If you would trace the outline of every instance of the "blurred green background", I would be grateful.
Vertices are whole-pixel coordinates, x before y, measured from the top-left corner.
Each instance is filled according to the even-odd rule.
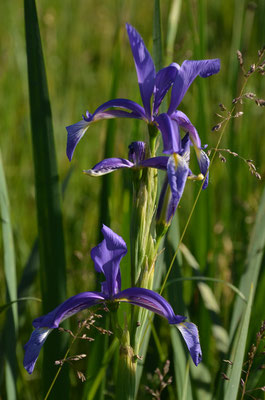
[[[139,31],[152,55],[153,2],[146,0],[65,1],[39,0],[37,5],[52,111],[59,172],[61,182],[71,173],[63,202],[63,212],[67,262],[67,291],[69,296],[84,291],[95,289],[95,281],[90,254],[91,248],[98,243],[100,225],[99,210],[102,179],[94,179],[82,174],[82,170],[90,168],[104,157],[107,122],[100,122],[92,126],[77,147],[71,165],[66,156],[66,126],[79,121],[87,109],[92,112],[112,95],[128,98],[141,103],[134,64],[124,24],[128,21]],[[198,78],[190,88],[179,108],[185,112],[198,129],[203,143],[207,143],[209,149],[215,147],[220,132],[211,132],[211,128],[219,122],[219,102],[231,109],[233,98],[238,95],[243,78],[236,56],[236,50],[241,49],[247,71],[258,58],[257,53],[265,41],[265,1],[223,0],[208,1],[198,0],[176,1],[162,0],[161,12],[164,65],[174,62],[182,63],[186,59],[221,58],[221,70],[219,74],[205,80]],[[201,194],[196,210],[183,242],[199,262],[202,275],[222,279],[237,285],[243,272],[247,246],[264,184],[265,165],[264,160],[265,146],[264,135],[265,127],[264,110],[252,100],[246,99],[242,105],[237,105],[237,111],[243,111],[244,115],[229,122],[220,147],[228,148],[244,158],[252,160],[263,180],[258,181],[242,160],[225,153],[226,164],[216,157],[211,169],[209,189]],[[0,1],[0,111],[1,149],[9,194],[16,254],[17,278],[19,282],[37,234],[33,163],[31,143],[23,5],[22,1]],[[111,197],[105,200],[109,207],[111,228],[119,233],[129,244],[129,221],[131,180],[129,171],[119,171],[111,177]],[[25,396],[37,395],[38,376],[28,377],[22,366],[23,346],[31,333],[31,321],[40,314],[40,303],[28,303],[21,315],[17,351],[19,366],[18,385],[21,399],[27,399],[22,392],[25,382],[30,379],[35,383]],[[115,157],[127,158],[127,148],[131,141],[147,137],[145,123],[125,120],[113,121],[111,154]],[[195,305],[194,321],[200,326],[202,343],[206,361],[215,373],[218,369],[215,341],[207,349],[208,335],[204,338],[204,322],[209,325],[209,318],[199,300],[193,297],[194,284],[189,282],[184,285],[186,303]],[[224,328],[228,331],[234,295],[226,286],[218,285],[211,286],[221,310],[220,315]],[[188,217],[200,184],[188,182],[178,212],[181,232]],[[259,282],[251,327],[252,337],[259,328],[261,320],[265,315],[261,300],[265,287],[264,267]],[[246,91],[255,93],[258,99],[264,97],[264,77],[256,73],[250,78]],[[4,271],[0,267],[0,305],[5,303]],[[28,294],[40,298],[38,275]],[[183,276],[190,276],[192,272],[187,262],[183,264]],[[171,49],[169,33],[173,34],[176,27],[176,36]],[[148,364],[151,373],[157,366]],[[1,313],[0,324],[5,319]],[[172,25],[171,16],[176,18]]]

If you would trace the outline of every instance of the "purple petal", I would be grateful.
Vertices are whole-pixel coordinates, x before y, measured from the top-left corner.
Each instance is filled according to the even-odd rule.
[[[201,362],[202,358],[202,353],[199,338],[198,330],[195,324],[188,322],[185,322],[178,324],[177,327],[181,333],[185,341],[193,361],[196,366]]]
[[[184,321],[187,318],[179,315],[175,315],[175,314],[171,306],[162,296],[155,292],[151,290],[142,288],[134,287],[122,291],[118,293],[114,296],[114,299],[123,302],[128,302],[131,304],[145,308],[167,319],[170,324],[177,324]]]
[[[48,336],[51,331],[51,329],[45,328],[41,328],[33,331],[29,340],[24,347],[25,353],[24,357],[23,364],[25,368],[29,374],[32,374],[33,370],[34,370],[35,364],[39,355],[40,351]]]
[[[67,142],[67,155],[70,161],[71,161],[76,146],[83,136],[88,128],[92,123],[103,119],[118,118],[133,118],[147,120],[144,109],[139,105],[131,100],[125,99],[115,99],[107,102],[98,107],[95,112],[91,115],[88,111],[85,116],[87,117],[83,116],[83,120],[75,124],[66,127],[68,133]],[[121,110],[108,110],[111,108],[118,108]]]
[[[92,115],[89,114],[86,120],[89,122],[95,121],[106,118],[113,118],[120,117],[133,118],[144,119],[148,123],[143,107],[133,101],[128,99],[119,98],[117,99],[109,100],[98,107]],[[118,108],[122,110],[113,110],[105,111],[111,108]]]
[[[142,167],[147,167],[154,168],[162,170],[166,170],[167,168],[168,157],[166,156],[157,156],[159,157],[155,157],[147,159],[141,162],[140,165]]]
[[[178,71],[175,82],[172,88],[171,99],[170,105],[168,110],[168,114],[172,114],[176,109],[180,103],[189,87],[195,78],[199,75],[204,78],[210,76],[219,72],[220,68],[220,59],[211,59],[209,60],[200,60],[196,61],[190,60],[185,60]]]
[[[202,150],[198,149],[195,147],[195,150],[199,165],[201,173],[206,177],[205,181],[204,181],[202,189],[206,189],[208,185],[209,178],[209,174],[208,170],[210,162],[210,161],[206,153]]]
[[[67,151],[66,151],[69,161],[71,161],[73,156],[74,151],[76,146],[81,139],[85,133],[89,126],[89,122],[82,120],[72,125],[66,127],[68,133],[67,140]]]
[[[33,326],[36,328],[43,328],[43,327],[51,329],[57,328],[62,321],[82,310],[90,307],[105,300],[107,298],[104,294],[96,292],[84,292],[77,295],[71,297],[57,307],[52,311],[45,315],[35,319],[33,322]]]
[[[109,228],[107,226],[103,225],[102,231],[104,238],[102,242],[91,250],[91,257],[94,262],[96,271],[104,274],[106,278],[106,282],[103,282],[102,287],[103,292],[108,296],[111,297],[120,290],[121,286],[120,266],[120,262],[127,252],[127,248],[126,244],[123,239]]]
[[[176,211],[172,209],[172,194],[168,181],[168,176],[166,175],[160,194],[159,199],[157,210],[156,219],[158,224],[161,223],[165,226],[169,223],[175,212]]]
[[[155,121],[158,125],[158,127],[162,134],[163,143],[164,149],[163,147],[163,152],[167,154],[177,153],[181,151],[181,140],[180,136],[179,129],[177,122],[171,119],[166,113],[162,113],[157,118],[156,116]]]
[[[128,156],[129,160],[136,166],[140,163],[145,159],[145,155],[146,145],[144,142],[140,141],[135,141],[137,142],[133,142],[127,147],[129,147],[129,151]]]
[[[174,63],[173,63],[167,67],[160,70],[156,75],[155,81],[154,96],[154,103],[153,110],[155,114],[157,113],[160,105],[163,99],[170,88],[173,84],[175,80],[178,68],[179,68],[178,64]]]
[[[172,211],[175,210],[182,196],[185,186],[188,175],[190,170],[188,164],[183,157],[177,154],[175,154],[169,158],[167,166],[167,171],[169,183],[171,188],[172,196]]]
[[[84,292],[70,298],[49,313],[34,320],[32,325],[36,328],[31,335],[30,339],[24,347],[25,353],[23,365],[30,375],[33,371],[41,349],[52,329],[57,328],[62,321],[76,313],[84,309],[105,301],[106,297],[104,294],[93,292]]]
[[[182,112],[177,110],[177,111],[172,114],[171,113],[171,118],[175,120],[182,129],[189,133],[193,144],[199,148],[201,148],[201,143],[200,138],[196,129],[192,124],[187,116]]]
[[[125,159],[119,158],[109,158],[103,160],[95,165],[92,169],[88,170],[83,170],[84,173],[93,177],[105,175],[112,172],[122,168],[130,168],[134,166],[135,165],[131,162]]]
[[[154,88],[155,76],[155,67],[152,59],[146,47],[142,38],[136,30],[130,25],[126,23],[126,27],[134,60],[137,74],[140,91],[143,104],[146,114],[150,122],[151,118],[150,101],[153,93]]]

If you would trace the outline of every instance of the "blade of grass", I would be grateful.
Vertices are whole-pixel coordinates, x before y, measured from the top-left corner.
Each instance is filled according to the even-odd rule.
[[[1,306],[0,307],[0,313],[1,313],[9,309],[13,304],[23,301],[33,300],[41,302],[41,299],[40,299],[33,297],[22,297],[5,304]]]
[[[174,52],[174,44],[176,36],[180,14],[181,10],[182,0],[173,0],[171,6],[168,19],[167,43],[166,48],[166,65],[170,64],[172,61],[173,56]]]
[[[157,71],[161,69],[163,65],[162,48],[162,41],[161,28],[160,7],[160,0],[154,0],[154,8],[153,29],[153,53],[154,63]]]
[[[225,382],[225,393],[224,400],[236,400],[239,388],[240,383],[240,379],[242,371],[244,357],[249,324],[251,312],[252,303],[254,294],[254,287],[253,283],[250,283],[250,289],[248,302],[244,310],[244,316],[241,323],[239,327],[239,334],[238,334],[231,352],[231,355],[229,359],[233,362],[232,368],[229,366],[227,373],[229,380]]]
[[[189,355],[176,327],[171,327],[170,330],[171,340],[173,351],[173,357],[175,374],[176,388],[178,396],[178,399],[188,400],[192,400],[193,396],[192,396],[190,376],[190,364]],[[169,265],[175,253],[179,240],[179,226],[177,217],[176,215],[171,225],[165,240],[165,246],[167,250],[164,254],[165,260],[165,264]],[[187,315],[187,311],[183,297],[183,286],[181,282],[178,286],[177,291],[175,285],[170,285],[167,289],[170,304],[176,304],[177,308],[176,313],[182,315]],[[182,262],[181,253],[178,253],[169,277],[170,281],[175,281],[182,278],[181,270]]]
[[[13,303],[7,313],[3,336],[5,363],[6,389],[8,400],[16,400],[16,380],[17,376],[16,371],[17,367],[16,352],[16,336],[18,325],[18,314],[17,305],[14,301],[17,295],[16,290],[17,283],[16,276],[15,251],[14,246],[10,214],[8,192],[3,168],[1,152],[0,153],[0,205],[1,213],[2,231],[4,260],[4,269],[6,289],[6,299],[7,303]]]
[[[49,312],[66,298],[66,279],[64,245],[60,191],[55,148],[54,142],[51,111],[39,28],[35,0],[25,0],[24,5],[28,75],[31,123],[34,163],[35,183],[39,238],[41,277],[41,284],[43,303],[43,313]],[[44,392],[48,389],[57,370],[54,364],[55,359],[60,359],[65,352],[66,338],[60,335],[52,335],[44,346],[43,377]],[[67,399],[69,395],[69,382],[67,369],[63,368],[50,397],[55,399],[62,398]]]
[[[264,251],[265,241],[265,189],[264,189],[260,202],[254,227],[252,233],[251,238],[248,249],[245,267],[245,271],[240,280],[239,289],[247,299],[249,299],[251,287],[252,282],[253,284],[253,290],[255,294],[255,292],[263,255]],[[230,337],[230,343],[232,342],[235,332],[237,326],[242,316],[244,309],[244,305],[241,300],[237,298],[234,305],[233,310],[231,321],[229,337]]]
[[[115,338],[109,348],[105,353],[101,366],[93,380],[93,382],[90,381],[90,385],[88,386],[87,384],[86,389],[83,398],[85,400],[91,400],[95,399],[95,396],[98,390],[100,385],[106,374],[106,370],[117,348],[119,344],[118,340],[119,339]]]
[[[23,269],[23,272],[18,286],[17,293],[17,298],[19,298],[27,296],[31,289],[34,282],[39,271],[39,251],[38,238],[36,238],[34,242],[30,253],[26,263]],[[65,193],[73,171],[73,167],[69,168],[69,169],[67,174],[63,181],[62,186],[62,199]],[[23,308],[27,304],[22,302],[18,304],[19,312],[22,312]]]

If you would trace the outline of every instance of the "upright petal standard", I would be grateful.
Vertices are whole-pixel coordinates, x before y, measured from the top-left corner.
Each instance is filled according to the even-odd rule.
[[[182,335],[196,366],[201,362],[201,351],[197,327],[193,323],[185,322],[186,317],[175,314],[170,304],[164,298],[154,291],[137,287],[131,288],[121,291],[120,266],[120,262],[127,252],[127,246],[123,239],[109,228],[103,224],[102,232],[105,239],[91,251],[91,256],[94,262],[96,271],[104,273],[106,281],[102,283],[102,292],[85,292],[71,297],[64,302],[48,314],[38,318],[33,321],[33,325],[35,329],[25,347],[24,366],[30,375],[33,372],[39,353],[49,334],[64,320],[80,311],[102,303],[106,304],[116,302],[116,303],[125,302],[147,309],[167,319],[169,324],[176,325]]]

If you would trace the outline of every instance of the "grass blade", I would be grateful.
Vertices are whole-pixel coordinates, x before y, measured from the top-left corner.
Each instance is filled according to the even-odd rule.
[[[157,71],[161,69],[163,65],[162,50],[161,24],[160,11],[160,1],[158,0],[154,0],[154,8],[153,29],[153,55],[155,66]]]
[[[9,206],[9,201],[7,188],[2,161],[1,151],[0,154],[0,204],[1,214],[2,230],[4,259],[4,268],[6,288],[6,302],[10,303],[15,301],[17,296],[16,291],[16,275],[15,254]],[[6,387],[7,397],[8,400],[16,400],[16,372],[17,364],[15,348],[16,338],[16,334],[18,326],[18,319],[17,304],[13,303],[7,313],[5,326],[3,334],[3,338],[5,361]]]
[[[264,189],[261,199],[256,219],[248,249],[246,261],[245,271],[241,278],[240,282],[239,289],[247,299],[249,299],[251,287],[251,284],[253,284],[253,292],[255,293],[263,255],[264,251],[265,241],[265,191]],[[242,316],[244,309],[244,305],[241,300],[242,299],[237,298],[233,310],[233,314],[231,319],[230,332],[230,343],[231,343],[235,333],[236,328]]]
[[[171,340],[173,351],[173,355],[175,375],[176,387],[178,399],[188,400],[192,400],[192,396],[190,376],[190,364],[189,355],[181,338],[179,333],[175,327],[170,327]],[[166,265],[169,265],[175,253],[179,239],[179,230],[177,217],[175,216],[167,235],[165,242],[165,246],[167,250],[165,253],[165,261]],[[176,285],[169,285],[167,289],[170,304],[176,304],[177,308],[176,313],[182,315],[187,315],[187,311],[183,297],[183,284],[180,280],[176,291]],[[181,279],[181,270],[182,258],[180,253],[178,253],[169,277],[169,281],[177,279]]]
[[[43,313],[49,312],[66,298],[66,277],[61,202],[56,156],[53,133],[51,110],[46,77],[36,6],[34,0],[24,0],[28,77],[30,104],[32,137],[35,174],[35,184],[37,209],[40,255],[41,283],[43,302]],[[44,391],[46,392],[56,372],[54,360],[61,358],[65,350],[65,344],[60,335],[52,335],[44,348],[44,360],[43,373]],[[64,368],[57,381],[50,398],[67,398],[69,393],[68,379]]]
[[[240,325],[239,330],[229,359],[233,362],[232,369],[229,365],[229,369],[227,373],[229,380],[225,382],[226,386],[224,400],[236,400],[237,398],[242,370],[245,351],[247,337],[252,305],[253,298],[254,292],[254,287],[252,283],[251,284],[248,302],[245,308],[244,317]]]
[[[174,52],[174,44],[176,36],[180,14],[181,10],[182,0],[173,0],[171,6],[170,13],[169,11],[168,26],[167,38],[166,55],[166,65],[170,64],[172,61],[173,56]]]

